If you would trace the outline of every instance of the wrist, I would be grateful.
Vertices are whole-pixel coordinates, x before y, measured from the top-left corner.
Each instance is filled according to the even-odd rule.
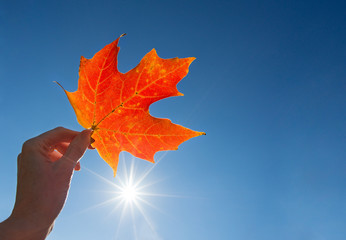
[[[26,219],[17,218],[10,216],[9,218],[4,221],[0,223],[0,239],[3,240],[44,240],[48,235],[52,229],[53,228],[53,224],[47,226],[41,227],[43,226],[38,226],[34,223],[24,220]]]

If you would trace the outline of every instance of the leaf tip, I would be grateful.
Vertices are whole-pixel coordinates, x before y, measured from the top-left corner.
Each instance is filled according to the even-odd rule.
[[[56,81],[52,81],[58,85],[66,92],[66,91],[62,85],[58,82]]]
[[[152,163],[155,163],[154,156],[151,156],[147,158],[148,161]]]
[[[187,60],[188,58],[189,65],[195,60],[197,59],[194,57],[188,57]]]
[[[204,132],[197,132],[198,135],[196,136],[200,136],[205,135],[207,134]]]
[[[127,33],[124,33],[120,35],[120,38],[127,35]]]
[[[111,167],[113,170],[113,177],[115,178],[117,174],[118,161],[117,163],[117,161],[112,163],[110,163],[107,161],[106,161]]]

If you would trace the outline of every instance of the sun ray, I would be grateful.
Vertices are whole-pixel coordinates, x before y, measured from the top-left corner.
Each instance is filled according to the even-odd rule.
[[[80,211],[79,213],[83,213],[91,210],[97,208],[108,205],[108,204],[115,203],[120,199],[122,198],[119,196],[117,197],[112,198],[108,200],[107,200],[95,205],[93,205],[87,208]]]
[[[133,204],[132,203],[130,207],[131,211],[132,223],[133,227],[134,237],[135,240],[138,239],[137,235],[137,231],[136,226],[134,214]]]
[[[139,195],[144,196],[159,197],[163,197],[176,198],[191,198],[188,196],[176,195],[164,194],[154,193],[150,193],[142,192],[144,193],[140,193]]]
[[[116,231],[115,238],[116,239],[118,239],[118,237],[121,226],[122,221],[124,217],[126,211],[127,205],[125,205],[122,210],[121,213],[119,221],[119,224]]]
[[[134,233],[131,239],[138,239],[139,230],[137,225],[139,220],[142,219],[147,227],[152,233],[154,239],[160,239],[155,227],[154,223],[150,218],[146,209],[148,207],[153,209],[165,215],[168,215],[150,200],[156,197],[182,198],[186,198],[186,196],[166,194],[164,193],[156,193],[153,189],[154,185],[165,180],[167,178],[151,181],[147,181],[147,177],[150,175],[167,153],[165,152],[157,161],[156,163],[145,168],[141,173],[137,167],[135,158],[125,159],[124,154],[121,154],[120,161],[121,161],[122,169],[114,180],[113,182],[85,167],[84,167],[87,171],[112,187],[112,190],[102,192],[113,195],[112,198],[90,207],[83,211],[87,211],[98,207],[102,207],[107,205],[114,204],[114,207],[109,212],[106,217],[106,219],[118,212],[119,217],[118,224],[116,227],[115,239],[119,239],[121,230],[124,228],[124,222],[131,221],[133,226],[130,227]],[[131,217],[127,220],[126,216]]]
[[[84,169],[96,176],[102,180],[106,183],[111,184],[109,185],[113,186],[118,189],[121,190],[121,185],[120,187],[117,183],[116,185],[115,183],[110,181],[104,177],[98,174],[90,169],[86,167],[83,167],[83,169]]]
[[[167,214],[164,212],[160,209],[149,202],[142,198],[139,198],[138,201],[140,201],[154,209],[162,213]]]
[[[143,210],[141,205],[137,203],[135,203],[135,205],[139,211],[142,215],[148,225],[154,234],[156,239],[157,237],[158,239],[158,235],[153,224],[146,214],[145,214],[144,210]]]
[[[136,187],[144,181],[145,179],[156,166],[158,166],[159,163],[167,153],[166,151],[156,162],[156,163],[153,164],[152,167],[151,167],[145,172],[144,173],[139,179],[136,183],[135,186]]]

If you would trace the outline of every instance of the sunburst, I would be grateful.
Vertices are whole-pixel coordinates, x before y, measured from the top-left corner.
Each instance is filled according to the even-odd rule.
[[[162,210],[153,205],[150,200],[151,197],[168,197],[181,198],[181,196],[153,192],[150,187],[160,181],[147,182],[146,180],[152,171],[166,154],[162,154],[164,155],[154,164],[140,175],[136,174],[135,162],[134,158],[125,160],[124,155],[121,159],[123,168],[116,177],[114,182],[107,179],[91,170],[83,167],[88,171],[113,187],[112,191],[106,191],[114,196],[112,198],[98,204],[94,205],[84,211],[88,210],[106,205],[113,204],[114,206],[110,212],[111,214],[120,209],[121,213],[119,217],[119,224],[117,228],[116,239],[119,232],[121,223],[126,215],[131,214],[132,222],[135,223],[135,213],[139,213],[143,218],[151,230],[153,235],[153,239],[160,239],[151,220],[145,208],[146,205],[162,213]],[[133,224],[133,233],[136,240],[136,225]],[[125,163],[130,161],[130,167]]]

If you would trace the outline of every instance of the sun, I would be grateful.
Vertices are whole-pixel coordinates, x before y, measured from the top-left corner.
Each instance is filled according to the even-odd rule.
[[[131,162],[129,168],[127,165],[125,159],[122,159],[123,171],[116,176],[116,183],[107,179],[91,170],[83,167],[88,171],[102,180],[112,186],[112,190],[106,192],[114,196],[113,197],[105,201],[90,207],[87,210],[109,204],[115,204],[109,215],[119,210],[119,224],[117,228],[115,239],[116,239],[120,230],[122,222],[126,215],[130,215],[132,219],[133,223],[135,223],[135,216],[143,216],[142,217],[151,231],[155,239],[160,239],[153,223],[149,217],[148,213],[145,209],[145,205],[160,212],[163,212],[151,201],[153,197],[161,197],[180,198],[184,196],[155,193],[151,187],[162,180],[156,180],[152,182],[145,181],[155,167],[165,155],[154,164],[140,173],[136,170],[134,158],[130,160]],[[137,228],[136,224],[133,224],[133,234],[137,240]]]
[[[137,200],[139,193],[138,189],[133,185],[132,184],[124,187],[121,187],[120,191],[120,195],[122,199],[129,203],[135,202]]]

